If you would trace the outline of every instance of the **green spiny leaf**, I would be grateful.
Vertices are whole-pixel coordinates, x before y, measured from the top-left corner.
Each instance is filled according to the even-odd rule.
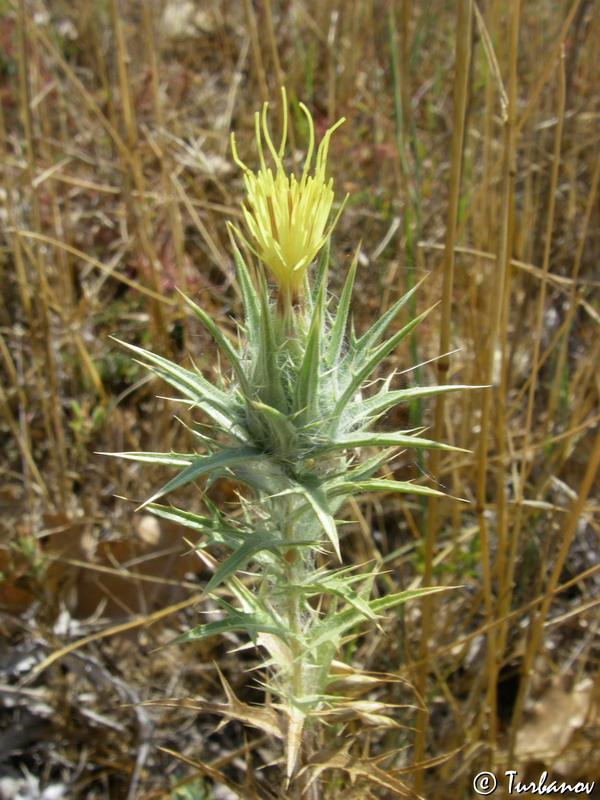
[[[454,452],[469,452],[461,448],[411,435],[401,431],[392,433],[382,432],[371,432],[367,431],[347,434],[331,440],[325,441],[314,448],[313,453],[318,454],[351,448],[366,447],[397,447],[437,449]]]
[[[402,308],[412,297],[426,278],[423,278],[404,295],[395,302],[360,338],[355,344],[355,350],[357,354],[368,351],[381,337],[390,323],[392,322]]]
[[[297,482],[292,489],[286,490],[280,494],[298,493],[304,496],[321,524],[326,535],[332,544],[337,556],[341,561],[341,556],[339,548],[339,541],[336,524],[329,507],[326,495],[321,486],[310,480]]]
[[[381,479],[372,479],[360,481],[341,481],[337,482],[332,486],[327,488],[327,496],[333,496],[339,494],[344,495],[348,495],[360,492],[370,492],[368,491],[411,493],[430,496],[447,497],[446,493],[427,487],[409,482]]]
[[[226,618],[207,623],[201,624],[172,640],[170,644],[182,643],[217,634],[233,631],[245,631],[255,643],[258,633],[272,633],[285,641],[285,632],[278,626],[258,615],[251,613],[241,612],[233,607]]]
[[[169,492],[186,484],[200,476],[217,469],[229,468],[240,462],[256,459],[262,454],[256,448],[247,447],[228,447],[219,452],[206,456],[196,457],[187,467],[164,486],[139,508],[143,508]]]
[[[357,268],[358,260],[359,250],[357,249],[348,273],[335,314],[334,322],[331,329],[326,360],[329,366],[337,366],[343,345],[351,297]]]
[[[269,308],[266,290],[260,294],[261,315],[260,342],[256,352],[253,378],[254,394],[258,394],[261,400],[271,406],[280,410],[286,410],[286,399],[282,384],[280,366],[278,362],[278,347],[273,326],[272,314]],[[248,398],[252,397],[248,393]]]
[[[278,555],[278,546],[282,543],[271,531],[255,531],[252,535],[247,538],[218,568],[207,585],[205,591],[209,592],[221,583],[226,580],[236,571],[244,568],[250,560],[260,552],[266,550]]]
[[[251,278],[244,260],[232,235],[231,238],[233,252],[234,262],[239,283],[242,294],[242,299],[244,307],[248,340],[252,347],[257,345],[260,329],[260,312],[258,295]]]
[[[171,362],[167,359],[151,352],[112,337],[118,343],[143,357],[142,364],[180,391],[196,405],[202,408],[220,424],[229,427],[237,421],[238,412],[232,405],[232,400],[228,395],[205,380],[203,376],[196,372],[192,372]]]
[[[201,516],[179,509],[152,503],[148,506],[148,510],[160,517],[179,524],[206,536],[206,542],[196,547],[198,549],[206,544],[218,543],[233,549],[238,548],[240,539],[247,537],[248,533],[227,522],[221,515],[210,517]]]
[[[354,468],[348,467],[334,476],[330,476],[330,481],[332,478],[346,480],[357,481],[371,477],[379,468],[388,463],[393,453],[397,452],[397,447],[389,447],[360,463]]]
[[[312,306],[316,303],[319,292],[326,290],[327,278],[327,273],[329,264],[330,252],[330,239],[328,238],[320,254],[313,281],[312,290],[309,296],[311,300]]]
[[[329,611],[324,619],[313,627],[310,645],[313,649],[332,639],[339,641],[342,635],[361,621],[363,615],[356,608],[352,607],[346,610],[337,611],[332,615]],[[446,590],[453,587],[424,587],[418,589],[405,591],[370,600],[368,604],[372,613],[377,614],[416,598]]]
[[[250,388],[245,374],[243,369],[240,355],[233,347],[225,335],[218,326],[205,311],[182,292],[180,291],[181,296],[205,327],[228,359],[243,392],[248,396],[250,392]]]
[[[390,391],[386,389],[367,399],[362,401],[360,409],[353,418],[354,422],[367,417],[380,414],[400,403],[409,401],[413,399],[447,393],[460,390],[468,389],[483,388],[484,387],[457,385],[439,385],[428,387],[415,387],[398,390]]]
[[[145,452],[127,452],[109,453],[103,452],[98,455],[107,455],[137,461],[148,463],[152,463],[175,466],[188,466],[198,457],[194,454],[161,453]]]
[[[348,586],[346,580],[341,580],[335,575],[327,577],[321,581],[308,586],[309,589],[313,587],[316,591],[324,593],[332,594],[343,600],[347,603],[365,618],[375,622],[377,618],[371,609],[368,602],[359,594]]]
[[[342,395],[336,405],[333,416],[339,418],[348,403],[361,387],[365,380],[383,360],[397,345],[406,336],[433,310],[430,308],[411,321],[389,339],[381,345],[368,357],[363,357],[364,354],[361,353],[360,365],[358,370],[352,377]]]
[[[321,338],[323,327],[323,313],[325,290],[326,286],[322,285],[315,302],[310,326],[305,345],[304,355],[298,371],[294,404],[294,411],[299,413],[301,421],[304,416],[309,423],[316,417],[316,402],[319,386],[319,367],[321,359]]]
[[[263,429],[267,429],[270,433],[270,441],[277,443],[276,453],[280,455],[284,458],[288,458],[297,451],[297,442],[298,436],[297,431],[290,421],[287,416],[271,406],[254,400],[251,405],[260,417],[263,424]]]

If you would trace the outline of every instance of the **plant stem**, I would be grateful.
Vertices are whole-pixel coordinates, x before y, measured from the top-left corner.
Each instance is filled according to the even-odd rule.
[[[304,615],[306,604],[303,594],[297,589],[311,568],[298,549],[290,549],[283,558],[284,583],[281,588],[285,598],[285,608],[290,636],[291,663],[288,692],[291,722],[295,701],[309,694],[311,681],[310,670],[312,665],[308,661],[308,655],[304,639]],[[291,786],[291,797],[300,800],[319,800],[319,793],[317,783],[308,786],[310,775],[306,774],[293,782]],[[312,753],[314,733],[305,727],[302,732],[302,741],[299,751],[295,772],[298,772]],[[293,503],[286,499],[284,511],[286,521],[283,530],[285,540],[291,542],[297,539],[293,517]],[[305,620],[309,626],[312,620]]]

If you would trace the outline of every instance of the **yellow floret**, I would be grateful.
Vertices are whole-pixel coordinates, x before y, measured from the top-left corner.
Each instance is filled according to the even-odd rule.
[[[286,174],[282,161],[287,135],[287,105],[285,91],[282,90],[284,117],[282,140],[279,151],[275,150],[267,125],[267,102],[263,105],[262,114],[255,113],[256,138],[261,168],[255,174],[238,157],[233,133],[231,137],[233,159],[243,169],[247,197],[242,209],[250,239],[247,243],[255,254],[270,270],[281,288],[295,294],[300,290],[306,270],[326,241],[339,216],[340,211],[331,225],[327,227],[334,198],[333,179],[326,180],[326,161],[331,134],[345,119],[340,120],[326,132],[318,148],[313,175],[309,174],[314,150],[314,124],[310,113],[304,104],[300,103],[300,107],[306,116],[309,124],[309,145],[300,181],[294,174]],[[274,162],[275,172],[266,165],[262,143],[263,136]]]

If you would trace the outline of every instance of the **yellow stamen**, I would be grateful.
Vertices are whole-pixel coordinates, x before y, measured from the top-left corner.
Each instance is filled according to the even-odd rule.
[[[263,104],[262,112],[255,113],[255,132],[260,168],[255,174],[239,159],[233,133],[231,137],[232,156],[235,162],[243,171],[247,198],[242,210],[249,236],[247,244],[272,273],[281,288],[295,294],[300,290],[306,270],[326,241],[341,212],[337,214],[333,223],[327,226],[334,198],[332,178],[326,181],[325,171],[330,138],[332,133],[345,119],[340,120],[326,132],[318,147],[313,174],[311,172],[315,141],[314,123],[307,107],[300,102],[300,107],[307,118],[309,130],[309,141],[304,167],[299,181],[294,174],[286,174],[282,161],[287,139],[287,101],[285,91],[282,87],[282,100],[284,113],[282,138],[279,150],[275,149],[267,124],[267,103]],[[263,139],[275,165],[275,172],[266,165]]]

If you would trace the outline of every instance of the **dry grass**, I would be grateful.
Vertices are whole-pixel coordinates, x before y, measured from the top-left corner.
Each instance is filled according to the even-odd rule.
[[[343,114],[349,120],[333,139],[330,163],[339,195],[352,193],[333,242],[334,285],[339,287],[352,251],[361,243],[362,274],[353,308],[357,328],[428,271],[417,307],[442,301],[407,348],[394,356],[399,369],[443,356],[403,375],[404,380],[492,385],[405,412],[430,426],[437,437],[473,451],[417,463],[409,452],[398,458],[395,475],[421,478],[469,502],[365,500],[349,509],[343,542],[347,563],[378,559],[389,569],[380,591],[422,582],[462,587],[408,608],[349,647],[348,658],[369,670],[399,675],[383,699],[420,708],[401,711],[400,733],[333,731],[354,737],[361,754],[397,753],[378,765],[387,775],[427,759],[447,758],[407,778],[428,800],[472,796],[471,781],[480,769],[590,780],[600,778],[598,692],[598,540],[599,382],[598,236],[600,17],[589,0],[445,2],[227,2],[181,3],[68,2],[0,2],[1,281],[0,334],[1,539],[0,764],[13,781],[27,769],[41,785],[62,784],[67,798],[276,797],[270,770],[254,771],[277,756],[270,743],[234,726],[213,734],[215,718],[178,709],[148,709],[138,701],[222,694],[215,661],[246,702],[260,699],[244,670],[252,665],[252,652],[231,653],[238,641],[212,641],[155,652],[198,615],[194,606],[206,577],[186,553],[178,530],[133,515],[133,506],[114,496],[143,499],[165,475],[93,455],[95,450],[180,450],[186,437],[162,391],[106,338],[112,333],[184,362],[191,357],[210,374],[214,350],[204,334],[185,315],[173,287],[180,286],[223,321],[240,313],[225,222],[238,216],[242,180],[229,155],[228,134],[235,128],[241,158],[252,165],[252,113],[285,82],[293,104],[307,102],[322,130]],[[396,792],[360,777],[352,790],[331,770],[323,774],[323,797],[393,797]],[[176,751],[203,767],[188,766],[156,746]],[[226,503],[231,486],[215,486],[213,498]],[[230,783],[229,795],[212,780],[218,772]]]

